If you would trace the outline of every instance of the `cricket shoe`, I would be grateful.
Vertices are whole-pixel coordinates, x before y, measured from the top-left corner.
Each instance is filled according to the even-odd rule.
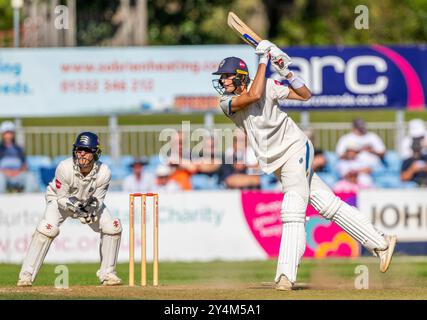
[[[107,286],[113,286],[120,285],[122,284],[122,280],[113,272],[110,273],[101,275],[98,275],[100,279],[102,285]]]
[[[21,274],[19,279],[17,283],[17,286],[20,287],[28,287],[32,286],[32,275],[30,273],[26,272],[25,272]]]
[[[284,274],[281,274],[278,282],[276,282],[276,287],[275,285],[276,290],[287,291],[289,291],[293,289],[294,283],[293,283],[290,281],[288,279]]]
[[[391,262],[394,250],[396,245],[397,239],[398,238],[394,235],[388,236],[390,235],[386,235],[385,238],[388,243],[388,248],[384,250],[378,251],[380,250],[376,250],[375,252],[380,259],[380,272],[385,273],[388,269]]]

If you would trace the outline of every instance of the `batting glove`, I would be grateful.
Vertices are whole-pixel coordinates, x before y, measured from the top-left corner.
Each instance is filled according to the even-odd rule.
[[[291,71],[287,68],[281,68],[278,64],[273,62],[273,59],[271,64],[275,70],[281,77],[286,78],[290,72]]]
[[[262,40],[257,46],[255,50],[255,54],[262,56],[269,53],[270,49],[275,46],[273,43],[267,40]]]
[[[270,49],[269,54],[270,54],[272,63],[278,67],[280,69],[287,69],[290,64],[292,63],[292,59],[284,52],[277,47],[275,46]]]

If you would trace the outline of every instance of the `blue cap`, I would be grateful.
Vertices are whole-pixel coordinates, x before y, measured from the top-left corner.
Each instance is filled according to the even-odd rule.
[[[221,61],[216,72],[212,73],[214,75],[220,75],[225,73],[236,74],[241,74],[248,75],[249,73],[247,65],[243,60],[237,57],[228,57]]]

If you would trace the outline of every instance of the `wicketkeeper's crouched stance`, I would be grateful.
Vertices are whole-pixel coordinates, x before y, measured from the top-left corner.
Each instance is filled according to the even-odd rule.
[[[263,39],[254,52],[260,56],[258,69],[254,80],[250,80],[246,62],[236,57],[230,57],[223,60],[214,75],[220,75],[219,79],[213,80],[214,86],[221,95],[220,106],[224,113],[241,129],[245,132],[263,171],[269,174],[274,173],[282,185],[284,196],[281,212],[283,228],[275,280],[277,290],[291,290],[297,278],[297,269],[306,247],[305,221],[308,202],[325,218],[333,221],[376,256],[380,258],[380,271],[385,273],[391,261],[396,242],[396,237],[387,235],[375,229],[368,217],[336,196],[326,184],[312,171],[313,149],[312,143],[289,116],[279,108],[278,101],[286,99],[307,100],[311,97],[311,93],[302,79],[289,70],[290,57],[269,41]],[[265,78],[266,66],[271,57],[273,67],[290,82],[290,87],[284,86],[278,82]]]
[[[117,277],[115,270],[120,243],[122,229],[120,219],[113,219],[103,202],[111,180],[111,172],[107,165],[98,160],[101,153],[98,136],[91,132],[84,132],[78,135],[73,146],[73,156],[61,162],[58,166],[53,181],[48,185],[46,193],[46,207],[44,218],[38,225],[34,233],[19,275],[18,286],[31,286],[34,281],[52,242],[59,233],[59,228],[66,218],[70,217],[78,219],[84,224],[88,224],[93,231],[101,234],[100,250],[101,260],[100,270],[96,271],[102,285],[116,285],[121,284],[121,279]]]

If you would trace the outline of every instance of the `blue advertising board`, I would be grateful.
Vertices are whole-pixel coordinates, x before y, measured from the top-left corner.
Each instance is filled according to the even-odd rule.
[[[294,71],[306,81],[313,94],[312,98],[306,102],[291,100],[286,101],[281,105],[286,108],[305,109],[309,110],[318,109],[353,108],[405,108],[411,110],[424,110],[427,91],[427,45],[399,46],[389,46],[373,45],[371,46],[343,47],[291,47],[282,49],[292,58],[293,62],[289,68]],[[267,72],[267,76],[284,82],[270,64]]]

